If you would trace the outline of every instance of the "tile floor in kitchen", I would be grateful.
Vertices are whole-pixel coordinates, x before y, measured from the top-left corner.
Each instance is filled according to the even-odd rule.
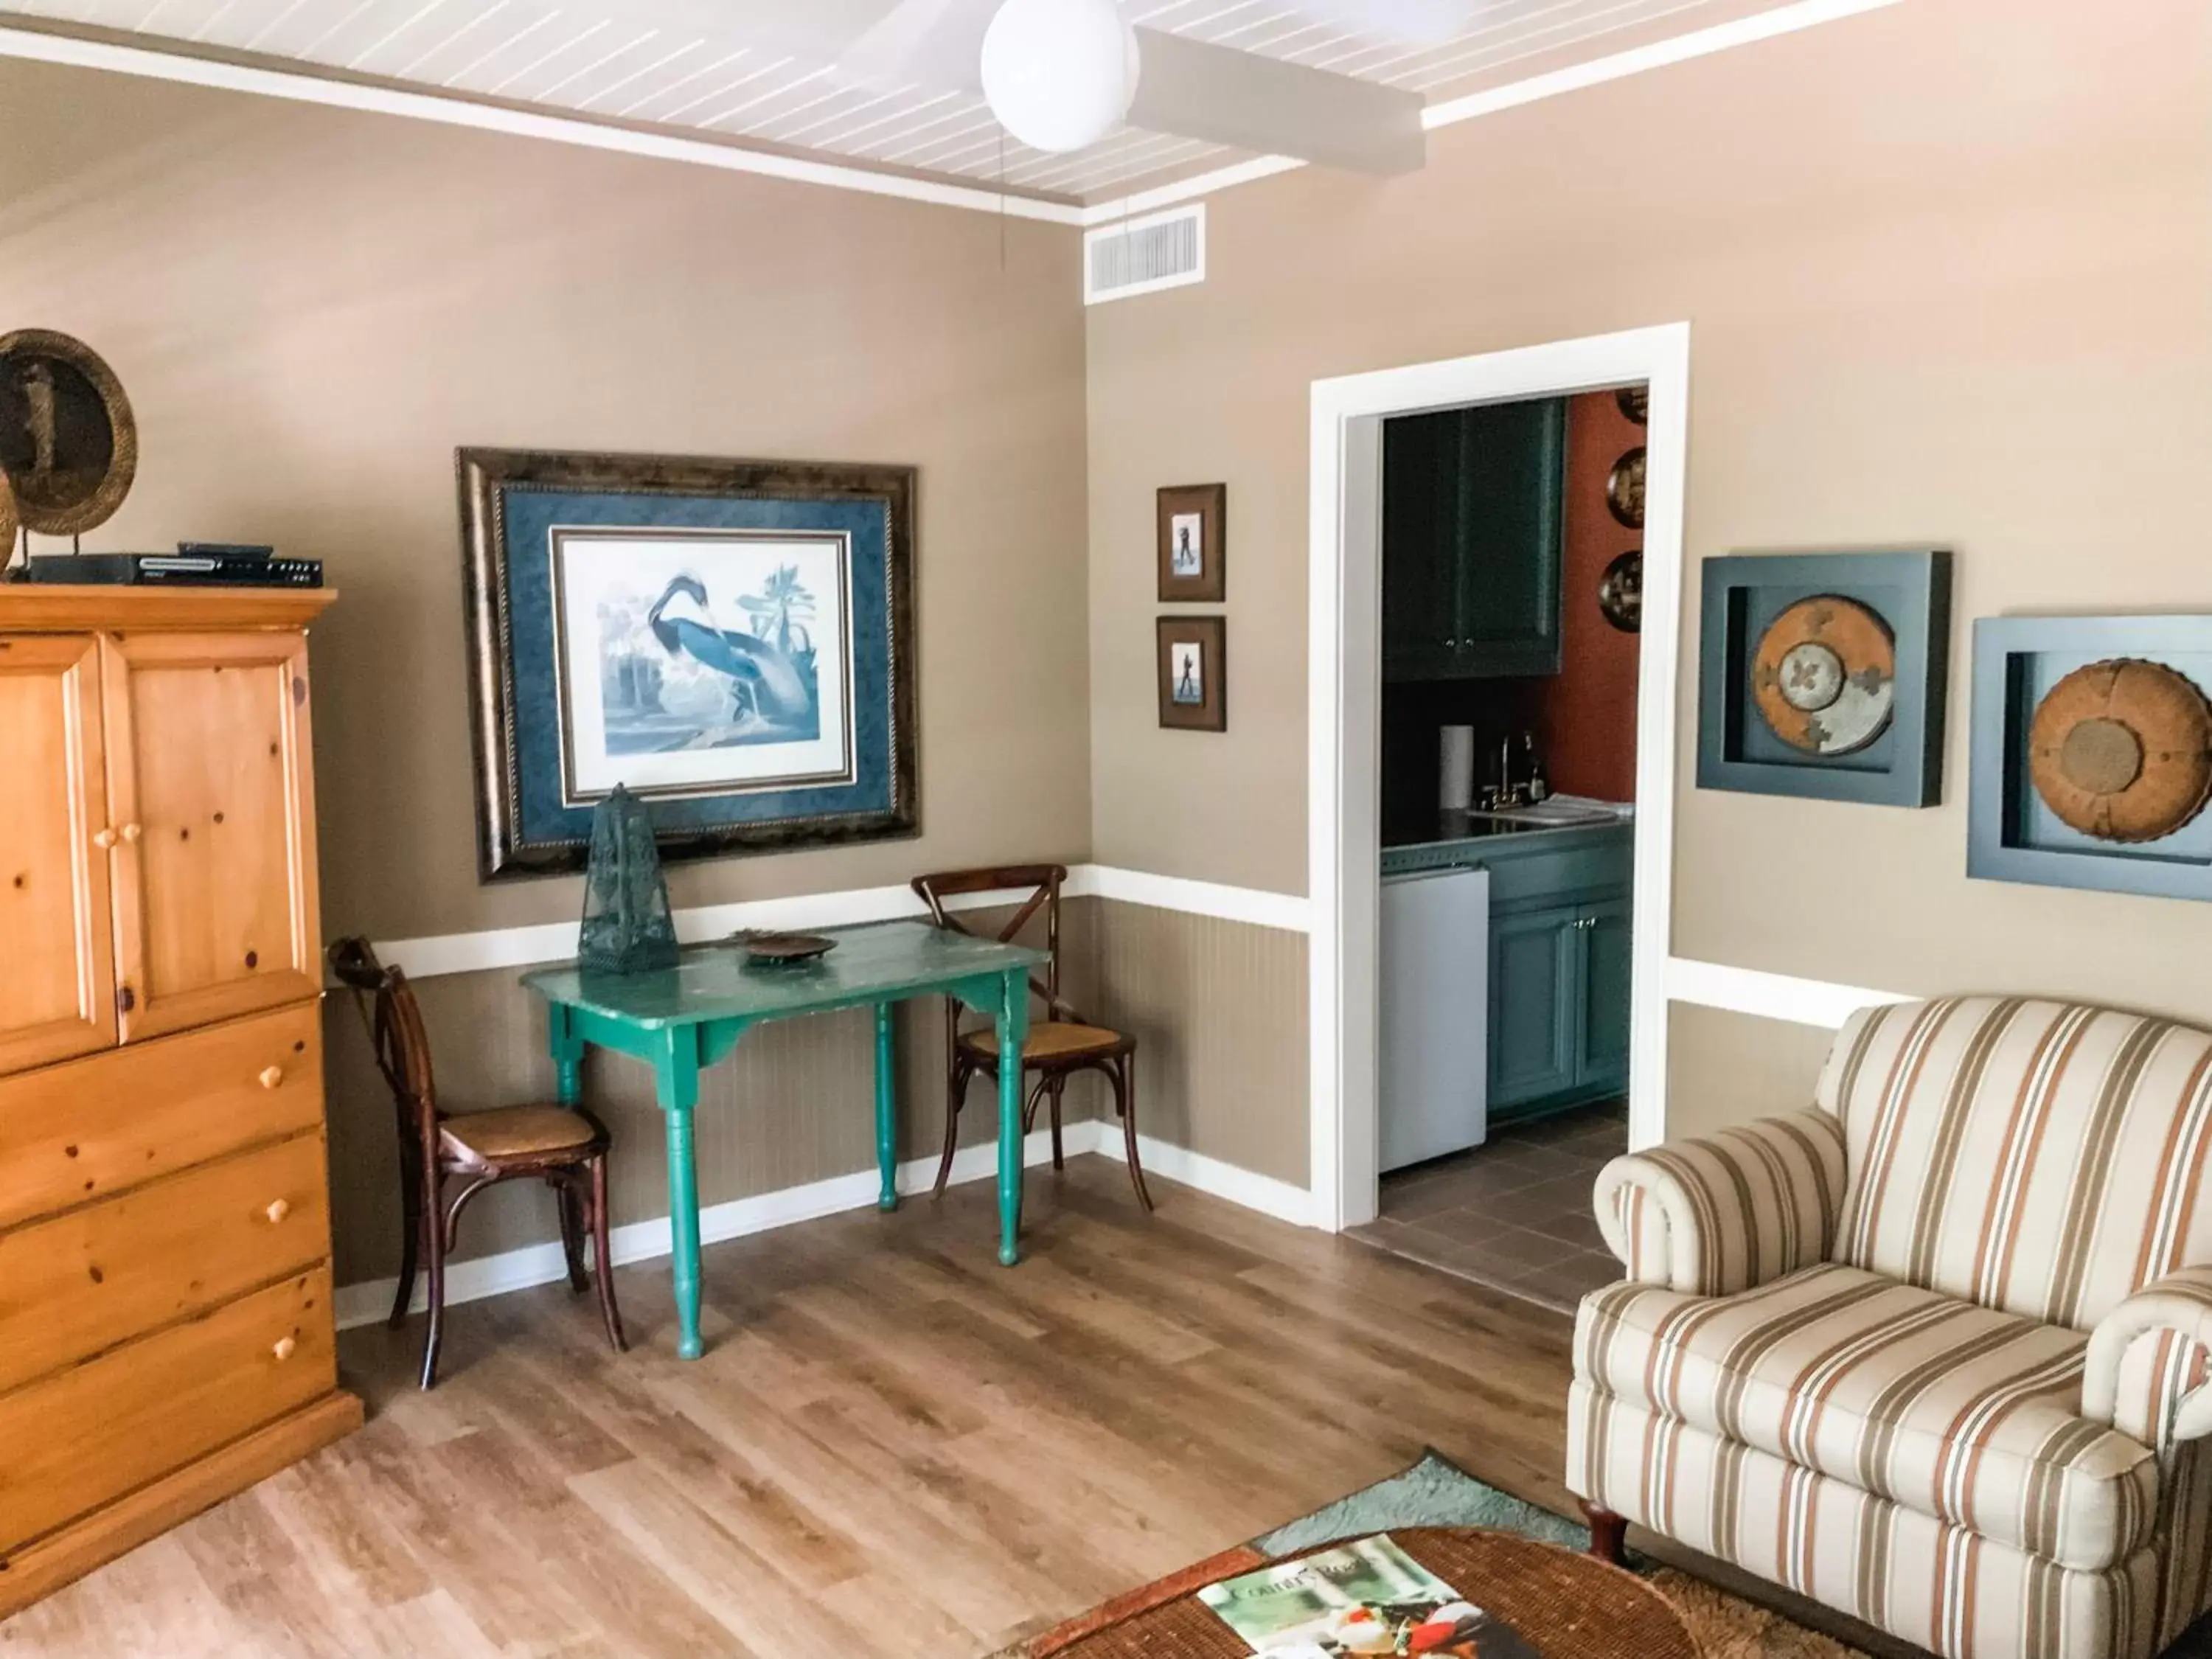
[[[1592,1213],[1591,1192],[1595,1175],[1606,1162],[1626,1151],[1626,1103],[1613,1100],[1496,1131],[1483,1146],[1386,1175],[1382,1180],[1380,1218],[1349,1235],[1376,1247],[1552,1306],[1571,1310],[1583,1293],[1622,1277],[1620,1265],[1603,1243]]]

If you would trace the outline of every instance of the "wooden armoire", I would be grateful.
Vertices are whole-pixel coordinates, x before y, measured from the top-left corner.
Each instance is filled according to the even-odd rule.
[[[75,586],[0,585],[0,1614],[7,1613],[360,1425],[360,1402],[337,1389],[319,1015],[321,984],[306,629],[334,596],[330,592]]]

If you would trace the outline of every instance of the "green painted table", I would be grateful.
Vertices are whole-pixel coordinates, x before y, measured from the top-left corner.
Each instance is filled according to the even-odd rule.
[[[1027,1036],[1030,971],[1045,961],[1043,952],[967,936],[917,921],[827,930],[837,947],[811,963],[780,966],[754,965],[738,947],[721,945],[689,947],[673,969],[626,975],[586,973],[573,964],[526,974],[522,981],[545,999],[561,1100],[569,1105],[580,1101],[581,1061],[586,1044],[630,1055],[653,1066],[667,1139],[673,1287],[684,1358],[700,1357],[700,1238],[693,1124],[701,1069],[729,1055],[748,1029],[764,1022],[862,1006],[873,1006],[876,1049],[876,1131],[883,1210],[896,1207],[896,1107],[891,1005],[916,996],[947,994],[994,1019],[1000,1045],[999,1196],[1001,1263],[1018,1261],[1023,1161],[1021,1048]]]

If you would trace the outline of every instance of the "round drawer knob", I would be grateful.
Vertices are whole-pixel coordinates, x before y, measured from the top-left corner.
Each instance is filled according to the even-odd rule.
[[[283,1067],[272,1064],[258,1073],[258,1082],[265,1089],[274,1090],[282,1083],[285,1075]]]
[[[280,1197],[269,1205],[264,1212],[268,1220],[273,1224],[282,1223],[290,1212],[291,1206],[288,1200]]]
[[[134,843],[140,840],[143,834],[142,827],[136,823],[124,824],[119,832],[123,842]]]
[[[272,1350],[275,1358],[280,1362],[289,1359],[296,1350],[296,1340],[292,1335],[285,1335],[274,1344]]]
[[[94,846],[101,850],[112,850],[118,843],[118,836],[112,828],[104,828],[91,837]]]

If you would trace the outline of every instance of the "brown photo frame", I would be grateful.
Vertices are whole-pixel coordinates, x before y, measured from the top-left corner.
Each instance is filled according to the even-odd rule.
[[[1163,603],[1219,603],[1225,599],[1225,483],[1216,483],[1164,487],[1157,492],[1158,599]]]
[[[1157,618],[1157,664],[1159,724],[1163,728],[1225,732],[1225,618],[1218,616],[1174,616]]]

